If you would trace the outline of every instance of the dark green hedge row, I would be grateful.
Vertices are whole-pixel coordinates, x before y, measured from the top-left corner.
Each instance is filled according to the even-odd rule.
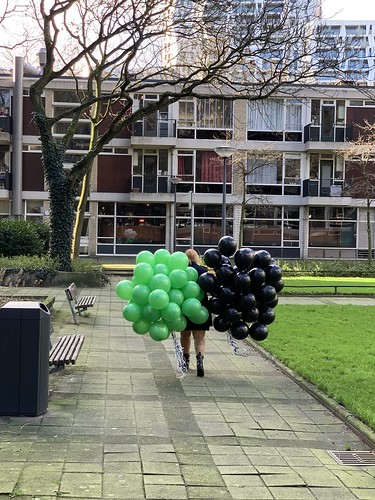
[[[49,226],[43,223],[36,223],[24,220],[0,219],[0,256],[7,257],[41,255],[48,253],[50,235]]]

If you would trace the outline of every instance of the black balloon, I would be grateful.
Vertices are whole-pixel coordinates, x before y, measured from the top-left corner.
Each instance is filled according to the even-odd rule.
[[[231,261],[229,257],[223,256],[222,255],[221,265],[231,265]]]
[[[266,339],[268,335],[268,330],[266,326],[262,323],[256,322],[249,327],[249,334],[251,338],[257,341],[261,341]]]
[[[218,297],[221,303],[225,305],[227,305],[232,304],[235,296],[235,291],[234,291],[229,287],[223,287],[219,290],[218,295]]]
[[[259,309],[259,314],[258,321],[266,325],[270,324],[274,321],[275,317],[275,313],[273,309],[268,306],[264,306]]]
[[[220,267],[222,259],[222,256],[219,250],[212,248],[206,250],[203,256],[203,259],[206,265],[211,268],[216,269]]]
[[[237,340],[241,340],[245,339],[248,335],[249,333],[249,329],[248,325],[244,322],[240,321],[235,323],[230,327],[230,332],[233,337]]]
[[[256,307],[250,310],[242,311],[242,320],[248,323],[251,323],[258,320],[259,315],[259,311]]]
[[[256,299],[253,293],[247,293],[243,295],[242,295],[239,300],[240,309],[243,311],[249,310],[253,309],[256,305]]]
[[[248,273],[243,271],[238,273],[237,273],[234,278],[234,287],[235,291],[241,293],[245,293],[249,291],[251,286],[251,279]]]
[[[219,314],[221,311],[223,307],[223,304],[221,304],[218,298],[213,296],[214,297],[210,297],[208,301],[206,306],[209,311],[214,314]]]
[[[218,280],[218,282],[222,285],[230,285],[233,281],[236,273],[235,272],[232,266],[225,264],[219,267],[216,271],[216,276]]]
[[[267,306],[273,308],[275,308],[277,306],[278,302],[278,297],[276,296],[273,300],[267,303]]]
[[[235,252],[234,257],[234,261],[239,270],[246,270],[252,267],[253,260],[254,256],[254,251],[250,248],[245,247],[240,249]]]
[[[228,331],[231,325],[231,324],[224,319],[221,315],[219,315],[215,317],[213,321],[213,325],[216,330],[220,332],[223,332]]]
[[[281,280],[276,281],[278,282],[272,283],[276,291],[276,292],[280,292],[284,287],[284,283],[283,279],[279,279]]]
[[[267,304],[273,301],[276,297],[276,292],[275,288],[271,285],[263,285],[257,289],[256,296],[259,304]]]
[[[198,277],[197,283],[203,291],[211,293],[215,293],[216,292],[218,288],[218,284],[216,276],[211,273],[207,272],[202,274]]]
[[[273,285],[275,283],[279,281],[282,277],[282,273],[281,268],[277,265],[269,265],[265,270],[266,278],[266,282]]]
[[[269,266],[272,258],[269,252],[265,250],[259,250],[254,253],[253,265],[254,267],[258,267],[264,269],[268,266]]]
[[[257,288],[265,283],[265,279],[266,277],[265,272],[262,268],[254,267],[256,268],[252,268],[249,272],[249,274],[253,288]]]
[[[224,236],[219,240],[218,244],[218,248],[219,250],[222,254],[223,255],[227,257],[231,257],[236,251],[237,245],[236,241],[233,237],[229,236]]]
[[[242,315],[241,311],[240,311],[233,307],[230,307],[226,309],[224,313],[224,317],[230,324],[237,322],[241,319]]]

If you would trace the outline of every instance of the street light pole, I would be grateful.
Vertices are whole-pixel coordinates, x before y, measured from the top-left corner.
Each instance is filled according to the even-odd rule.
[[[226,235],[226,217],[227,219],[226,210],[226,201],[227,179],[227,159],[233,155],[234,149],[229,147],[223,146],[225,147],[218,147],[214,150],[223,160],[223,180],[222,203],[222,212],[221,235],[222,237]]]
[[[177,186],[181,181],[182,179],[176,176],[172,176],[174,177],[171,177],[171,183],[173,186],[174,199],[173,204],[173,239],[172,252],[176,252],[176,243],[177,223],[177,219],[176,215],[177,209]]]

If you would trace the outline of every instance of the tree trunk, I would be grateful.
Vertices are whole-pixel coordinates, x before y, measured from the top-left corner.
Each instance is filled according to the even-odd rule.
[[[75,190],[74,186],[64,171],[63,164],[65,149],[64,145],[54,142],[51,132],[46,125],[46,121],[43,115],[36,113],[35,118],[41,137],[41,141],[43,146],[42,163],[49,192],[50,206],[50,223],[51,227],[50,254],[51,257],[58,260],[60,270],[65,271],[72,271],[71,251],[72,237],[74,215]]]
[[[74,227],[72,242],[72,258],[79,258],[80,241],[82,233],[83,226],[86,207],[87,202],[90,192],[91,168],[90,168],[82,181],[82,185],[80,197],[77,209],[76,217]]]
[[[372,241],[371,220],[371,199],[367,198],[366,217],[367,221],[367,235],[368,255],[368,264],[371,265],[372,261]]]

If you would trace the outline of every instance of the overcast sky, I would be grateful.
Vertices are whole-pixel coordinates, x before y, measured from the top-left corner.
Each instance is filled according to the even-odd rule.
[[[375,22],[375,0],[323,0],[323,11],[324,17],[343,20],[371,20]]]

